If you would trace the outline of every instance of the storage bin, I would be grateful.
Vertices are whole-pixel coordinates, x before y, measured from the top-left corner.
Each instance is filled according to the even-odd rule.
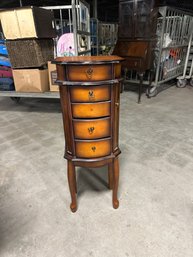
[[[52,11],[37,7],[21,7],[23,8],[19,8],[8,10],[4,10],[0,12],[0,16],[3,32],[6,39],[32,38],[52,38],[56,37],[56,32],[54,26],[54,16]]]
[[[48,63],[46,62],[54,58],[54,44],[53,39],[24,39],[22,40],[7,40],[6,43],[9,56],[12,68],[31,68],[40,67]]]

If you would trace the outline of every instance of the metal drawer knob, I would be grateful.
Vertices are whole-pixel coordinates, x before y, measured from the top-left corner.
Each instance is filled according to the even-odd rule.
[[[94,153],[96,151],[96,147],[94,146],[91,148]]]
[[[90,79],[91,79],[93,74],[93,70],[90,66],[85,72],[89,80]]]
[[[94,93],[94,91],[90,90],[89,89],[88,96],[90,100],[93,100],[95,98]]]
[[[93,133],[95,128],[94,127],[90,127],[89,129],[88,127],[89,134],[92,134]]]

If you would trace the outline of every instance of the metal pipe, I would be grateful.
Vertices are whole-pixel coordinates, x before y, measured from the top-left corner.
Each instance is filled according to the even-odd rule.
[[[156,70],[155,81],[155,86],[157,86],[159,79],[159,77],[162,72],[162,71],[160,72],[161,61],[162,53],[164,38],[165,27],[166,19],[166,13],[167,9],[165,6],[163,9],[163,19],[161,33],[160,44],[159,49],[158,60],[157,64],[158,63]]]
[[[63,23],[62,10],[60,8],[60,22],[61,30],[61,34],[63,34]]]
[[[187,53],[185,61],[184,68],[183,76],[185,79],[188,64],[190,52],[192,43],[192,32],[189,40],[189,41]]]
[[[93,18],[96,18],[97,20],[98,14],[98,8],[97,10],[98,5],[98,1],[97,0],[93,0]]]
[[[72,0],[72,14],[73,30],[74,39],[75,51],[75,55],[78,56],[78,47],[77,32],[77,18],[76,9],[76,5],[75,0]]]

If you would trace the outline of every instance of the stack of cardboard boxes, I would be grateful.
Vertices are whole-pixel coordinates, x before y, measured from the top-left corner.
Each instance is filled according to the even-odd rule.
[[[7,49],[13,70],[13,74],[16,91],[29,92],[42,92],[49,91],[49,84],[48,75],[47,62],[54,59],[54,43],[53,38],[57,36],[54,27],[54,17],[51,11],[36,7],[24,7],[11,10],[5,10],[0,13],[2,27],[6,40]]]

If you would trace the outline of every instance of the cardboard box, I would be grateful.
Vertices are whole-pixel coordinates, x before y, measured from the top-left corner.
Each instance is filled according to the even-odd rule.
[[[49,60],[48,65],[48,69],[49,81],[50,91],[59,91],[59,87],[56,83],[57,77],[56,64],[52,64]]]
[[[23,8],[19,8],[8,10],[4,10],[0,12],[0,16],[3,32],[6,39],[32,38],[52,38],[56,37],[56,33],[54,25],[54,16],[52,11],[41,8],[35,7],[21,7]]]
[[[40,67],[44,65],[46,65],[48,60],[52,60],[54,57],[54,43],[53,39],[23,39],[21,40],[6,40],[6,44],[12,68],[35,68]]]
[[[21,92],[44,92],[49,91],[48,71],[47,69],[42,70],[38,69],[17,69],[13,70],[13,75],[15,87],[15,90]]]

